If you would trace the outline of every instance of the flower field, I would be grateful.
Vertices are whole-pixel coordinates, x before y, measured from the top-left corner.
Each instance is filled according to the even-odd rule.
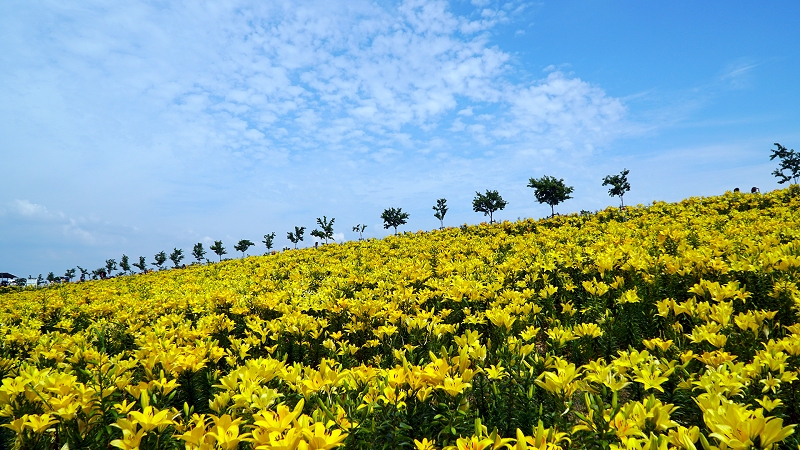
[[[729,194],[718,196],[540,220],[464,227],[312,248],[148,274],[0,294],[0,449],[132,448],[153,449],[376,449],[690,449],[799,448],[795,427],[800,421],[800,290],[800,188],[794,187],[762,195]]]

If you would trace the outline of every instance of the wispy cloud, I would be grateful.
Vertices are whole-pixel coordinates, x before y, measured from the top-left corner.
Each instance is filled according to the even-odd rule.
[[[131,228],[114,224],[97,218],[77,217],[70,217],[62,211],[48,209],[45,205],[33,203],[25,199],[17,199],[9,203],[6,215],[8,219],[24,227],[38,227],[46,231],[50,238],[56,238],[76,240],[84,245],[95,246],[100,246],[123,241],[125,236],[137,230]]]
[[[152,241],[180,243],[213,235],[226,236],[246,221],[269,221],[280,231],[325,206],[345,220],[360,221],[365,209],[390,202],[407,203],[460,190],[467,192],[517,183],[523,171],[578,160],[631,131],[625,103],[561,67],[520,76],[528,70],[493,38],[494,29],[512,23],[526,4],[475,1],[473,9],[455,14],[447,2],[411,0],[388,4],[365,1],[160,3],[146,1],[118,2],[100,0],[82,3],[46,2],[8,2],[0,8],[0,127],[8,165],[25,168],[2,177],[0,187],[12,197],[32,200],[15,206],[15,220],[33,217],[50,220],[81,243],[117,249],[123,241],[149,236]],[[56,205],[65,212],[53,212],[41,205]]]
[[[758,67],[759,64],[749,59],[740,59],[726,66],[722,73],[719,77],[719,81],[732,88],[737,89],[741,89],[750,86],[753,79],[752,74],[752,70]]]

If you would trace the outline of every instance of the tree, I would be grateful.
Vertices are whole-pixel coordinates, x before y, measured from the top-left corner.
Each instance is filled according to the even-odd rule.
[[[139,269],[141,273],[145,273],[147,265],[146,264],[146,260],[144,256],[140,256],[139,258],[139,262],[138,263],[134,263],[133,266]]]
[[[112,272],[112,271],[117,269],[117,262],[113,259],[110,259],[106,260],[106,271],[108,276],[111,276]]]
[[[130,271],[131,267],[129,263],[129,258],[127,255],[123,254],[120,263],[120,268],[122,269],[124,274],[126,274]]]
[[[782,184],[788,182],[791,184],[797,184],[800,177],[800,153],[795,153],[794,149],[788,150],[778,143],[774,143],[779,149],[772,149],[772,154],[770,157],[770,161],[777,157],[781,160],[780,165],[772,174],[779,178],[778,184]],[[783,173],[784,169],[788,171],[788,175]]]
[[[319,239],[324,239],[327,245],[329,239],[333,239],[333,224],[336,218],[333,218],[328,221],[325,215],[322,219],[318,218],[316,219],[317,223],[320,227],[319,231],[316,229],[311,232],[310,235]]]
[[[409,217],[409,213],[402,212],[402,208],[390,208],[385,210],[384,210],[381,216],[384,222],[384,228],[387,229],[393,227],[395,231],[395,235],[397,235],[397,230],[398,226],[406,224]]]
[[[206,252],[203,247],[203,243],[198,243],[194,245],[192,253],[193,257],[198,261],[198,263],[205,259],[204,256]]]
[[[609,175],[604,177],[602,186],[611,186],[608,191],[610,197],[618,196],[621,201],[621,207],[624,207],[623,195],[630,190],[630,184],[626,176],[630,173],[628,169],[624,169],[619,175]]]
[[[75,276],[76,272],[75,268],[71,268],[65,271],[65,278],[67,278],[68,282],[72,282],[71,281]]]
[[[359,233],[359,240],[363,240],[363,231],[367,228],[367,224],[358,224],[352,228],[353,231]]]
[[[81,273],[80,280],[81,282],[86,281],[86,278],[89,273],[89,271],[79,266],[77,266],[78,269]]]
[[[222,244],[222,243],[221,239],[220,241],[215,241],[213,245],[208,248],[218,255],[219,257],[220,263],[221,261],[221,256],[227,253],[225,249]]]
[[[554,206],[559,204],[564,201],[573,198],[569,195],[575,190],[570,186],[566,186],[563,179],[558,179],[546,175],[539,179],[531,178],[527,187],[535,189],[535,197],[540,204],[547,204],[551,206],[551,217],[554,217]]]
[[[181,249],[174,248],[173,252],[170,254],[169,259],[173,262],[174,268],[179,268],[181,262],[184,257],[183,252],[183,250]]]
[[[273,232],[272,233],[264,235],[264,240],[262,241],[265,245],[267,249],[267,252],[271,252],[270,251],[273,247],[274,239],[277,233]]]
[[[105,279],[107,275],[106,269],[105,267],[101,267],[92,271],[92,279],[96,281],[99,277],[101,279]]]
[[[163,250],[154,256],[155,262],[151,265],[157,266],[159,270],[163,270],[163,264],[166,262],[167,258],[166,254]]]
[[[443,220],[448,210],[446,203],[446,199],[442,198],[437,200],[437,204],[432,208],[435,212],[434,217],[440,220],[441,225],[440,229],[444,228],[443,224]]]
[[[303,235],[305,231],[306,227],[299,227],[295,226],[294,232],[287,232],[287,239],[293,243],[296,250],[297,248],[297,244],[303,240]]]
[[[53,283],[55,282],[57,278],[54,274],[53,272],[49,272],[46,278],[46,279],[49,283]]]
[[[242,252],[242,257],[243,259],[248,248],[254,245],[255,245],[252,241],[244,239],[242,239],[234,246],[234,250]]]
[[[490,217],[490,224],[493,224],[493,213],[499,210],[503,210],[508,203],[504,200],[502,198],[496,190],[491,191],[487,189],[485,194],[482,194],[476,191],[476,196],[473,200],[473,210],[476,212],[482,212]]]

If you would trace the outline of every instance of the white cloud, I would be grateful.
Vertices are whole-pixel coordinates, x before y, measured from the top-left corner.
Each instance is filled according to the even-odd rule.
[[[729,64],[723,71],[718,80],[734,89],[740,89],[748,87],[751,85],[753,77],[751,72],[760,65],[748,59],[740,59]]]
[[[44,1],[5,3],[0,9],[0,130],[10,166],[24,168],[4,175],[0,189],[12,198],[52,199],[61,213],[31,202],[9,206],[19,217],[48,217],[59,229],[48,236],[70,236],[85,244],[117,250],[124,242],[147,238],[148,253],[202,239],[206,243],[237,233],[236,228],[257,220],[267,223],[257,233],[290,229],[319,206],[361,222],[366,208],[392,201],[399,205],[419,196],[438,196],[432,192],[502,179],[511,160],[516,170],[559,158],[564,161],[626,132],[624,104],[590,83],[552,68],[543,80],[525,68],[493,38],[493,30],[512,20],[522,3],[481,2],[472,12],[454,13],[447,2],[412,0],[389,5],[365,0],[310,2],[191,2],[167,4],[101,0],[81,5]],[[36,169],[25,167],[32,158],[37,161]],[[114,218],[113,225],[96,217]]]
[[[47,208],[41,205],[35,204],[27,200],[21,200],[17,199],[11,205],[13,209],[19,214],[23,216],[48,218],[52,216],[47,210]]]

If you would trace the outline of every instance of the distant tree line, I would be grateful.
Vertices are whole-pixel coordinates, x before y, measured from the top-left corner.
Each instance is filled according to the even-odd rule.
[[[133,274],[132,267],[144,273],[154,270],[164,270],[167,259],[171,261],[174,268],[185,267],[183,249],[174,248],[168,257],[164,251],[156,252],[150,270],[144,256],[139,256],[138,261],[131,264],[128,256],[123,254],[118,264],[115,259],[108,259],[104,266],[91,271],[78,266],[66,270],[63,277],[57,277],[52,271],[44,278],[40,274],[37,280],[37,285],[44,283],[45,279],[51,283],[59,281],[71,281],[77,277],[81,282],[90,279],[103,279],[114,276]],[[545,175],[539,178],[530,178],[527,187],[532,188],[537,202],[551,206],[551,217],[556,216],[555,207],[571,198],[575,188],[566,184],[564,180],[551,176]],[[800,154],[775,142],[776,149],[771,150],[770,160],[779,159],[780,165],[773,173],[781,184],[786,183],[797,184],[800,179]],[[494,214],[504,209],[508,204],[497,191],[488,189],[483,193],[478,191],[472,201],[473,211],[489,216],[489,223],[494,224]],[[624,195],[632,189],[628,179],[629,169],[624,169],[618,174],[605,176],[602,180],[602,186],[608,186],[608,196],[620,198],[620,208],[624,208]],[[400,208],[391,207],[383,211],[380,217],[383,221],[384,229],[393,229],[396,236],[399,228],[408,222],[409,214]],[[311,236],[326,244],[334,238],[334,218],[329,219],[325,216],[315,219],[318,227],[310,232]],[[440,198],[432,208],[434,212],[433,216],[440,222],[440,229],[444,229],[444,219],[449,210],[446,198]],[[287,240],[296,248],[304,239],[306,227],[296,225],[293,230],[287,232]],[[209,263],[203,243],[199,242],[193,246],[192,256],[196,261],[192,264]],[[218,256],[219,263],[227,252],[221,240],[216,240],[208,249]],[[255,246],[254,242],[243,238],[233,248],[244,257],[249,248]],[[266,254],[273,253],[275,231],[264,235],[262,242],[266,248]],[[359,240],[364,240],[363,234],[367,227],[367,224],[358,224],[351,229],[359,234]],[[16,280],[16,285],[24,285],[28,280],[21,278]],[[755,186],[751,192],[759,192]]]

